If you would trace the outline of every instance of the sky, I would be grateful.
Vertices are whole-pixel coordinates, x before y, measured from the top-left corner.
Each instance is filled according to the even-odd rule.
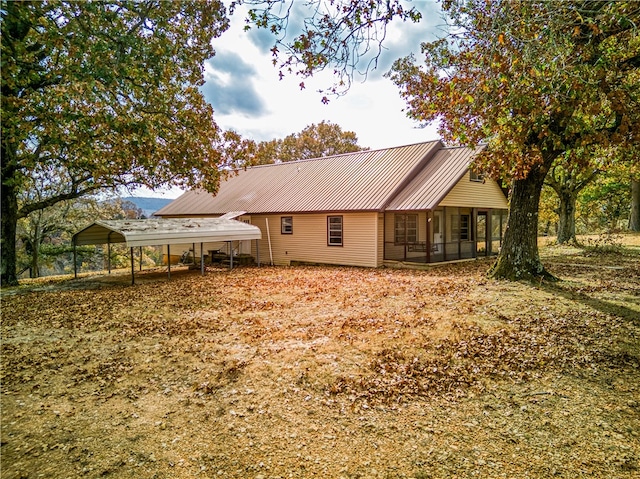
[[[383,76],[395,60],[413,52],[420,59],[420,43],[434,39],[442,33],[443,20],[436,0],[414,0],[410,3],[422,12],[423,18],[419,24],[394,22],[389,27],[377,68],[364,77],[356,77],[347,93],[339,97],[329,97],[329,103],[324,105],[318,89],[331,87],[335,79],[329,72],[322,72],[307,80],[293,74],[279,80],[279,70],[273,66],[271,52],[273,38],[263,30],[244,31],[244,14],[238,10],[231,18],[231,27],[220,37],[212,41],[217,54],[204,64],[205,83],[201,88],[204,98],[213,105],[215,122],[224,130],[234,130],[244,137],[259,141],[281,138],[301,131],[307,126],[325,121],[340,125],[343,130],[356,132],[359,145],[375,149],[397,146],[438,139],[435,125],[422,126],[407,117],[403,110],[405,104],[391,80]],[[165,192],[138,191],[135,196],[154,196],[177,197],[182,192],[175,189]],[[306,84],[304,90],[299,87],[301,80]]]

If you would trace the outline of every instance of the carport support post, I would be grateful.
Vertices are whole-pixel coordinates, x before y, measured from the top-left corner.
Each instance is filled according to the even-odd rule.
[[[140,257],[139,264],[139,270],[142,271],[143,263],[143,256],[142,258],[143,252],[143,248],[141,245],[139,248]]]
[[[201,241],[200,248],[201,267],[201,273],[203,277],[205,273],[204,257],[203,250],[203,244]]]
[[[134,248],[132,247],[130,248],[131,262],[131,284],[134,285],[135,283],[135,279],[134,272],[135,274],[134,261]]]
[[[171,277],[171,261],[170,246],[171,245],[167,244],[167,253],[168,261],[167,259],[168,267],[168,278],[170,281]]]
[[[108,262],[107,260],[108,266],[108,274],[111,274],[111,243],[110,239],[113,232],[114,231],[109,231],[108,236],[107,234],[108,254]]]

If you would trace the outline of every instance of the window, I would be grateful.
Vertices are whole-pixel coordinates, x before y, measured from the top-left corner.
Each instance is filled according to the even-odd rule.
[[[395,244],[410,244],[417,243],[417,215],[413,214],[394,214],[394,240]]]
[[[292,216],[283,216],[285,217],[281,217],[281,234],[292,234],[293,232],[293,220]]]
[[[470,181],[477,182],[484,182],[485,178],[485,174],[475,169],[470,169]]]
[[[327,241],[329,246],[343,246],[343,216],[327,216]]]

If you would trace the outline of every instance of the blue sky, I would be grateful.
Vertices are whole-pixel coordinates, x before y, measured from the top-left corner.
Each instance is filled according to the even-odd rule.
[[[328,105],[321,103],[322,95],[316,91],[331,86],[334,80],[329,72],[323,72],[310,79],[304,79],[305,89],[301,90],[299,84],[303,79],[294,75],[279,79],[278,70],[273,64],[269,50],[273,44],[268,32],[253,29],[248,32],[243,31],[245,17],[241,11],[233,15],[230,29],[213,42],[217,54],[205,63],[205,84],[201,90],[214,109],[214,117],[220,128],[235,130],[243,136],[258,141],[280,138],[300,131],[310,124],[329,121],[357,134],[360,145],[375,149],[438,139],[435,125],[421,128],[403,112],[404,104],[397,89],[390,80],[383,77],[395,59],[414,53],[419,59],[421,42],[431,40],[442,34],[443,21],[440,15],[439,5],[433,0],[415,0],[410,4],[416,6],[423,15],[421,23],[393,23],[389,28],[377,69],[370,72],[367,78],[355,78],[347,95],[331,99]],[[181,192],[173,190],[168,196],[177,197]]]
[[[270,35],[264,31],[252,30],[248,32],[243,31],[244,17],[240,11],[233,15],[231,27],[221,38],[215,40],[216,56],[206,62],[205,69],[206,83],[202,89],[205,97],[214,107],[216,120],[223,129],[233,129],[246,136],[259,141],[282,137],[300,131],[309,124],[326,120],[338,124],[344,129],[356,132],[361,144],[373,148],[381,148],[437,138],[435,128],[417,129],[416,123],[408,119],[402,110],[404,106],[397,89],[390,80],[383,77],[395,59],[411,53],[420,55],[420,42],[433,39],[443,21],[440,16],[439,7],[434,1],[421,0],[412,2],[424,15],[420,24],[404,23],[391,24],[377,69],[369,74],[366,80],[356,77],[347,95],[332,99],[328,105],[322,104],[318,89],[330,86],[333,79],[327,71],[305,81],[306,89],[300,90],[299,83],[303,80],[295,75],[279,80],[278,71],[272,64],[269,50],[272,45]]]

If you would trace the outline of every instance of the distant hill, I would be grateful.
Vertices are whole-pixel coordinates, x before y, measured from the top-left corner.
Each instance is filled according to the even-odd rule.
[[[169,203],[173,201],[173,199],[167,198],[145,197],[123,197],[122,200],[125,201],[129,201],[135,204],[138,208],[142,209],[143,213],[146,218],[151,217],[153,213],[157,211]]]

